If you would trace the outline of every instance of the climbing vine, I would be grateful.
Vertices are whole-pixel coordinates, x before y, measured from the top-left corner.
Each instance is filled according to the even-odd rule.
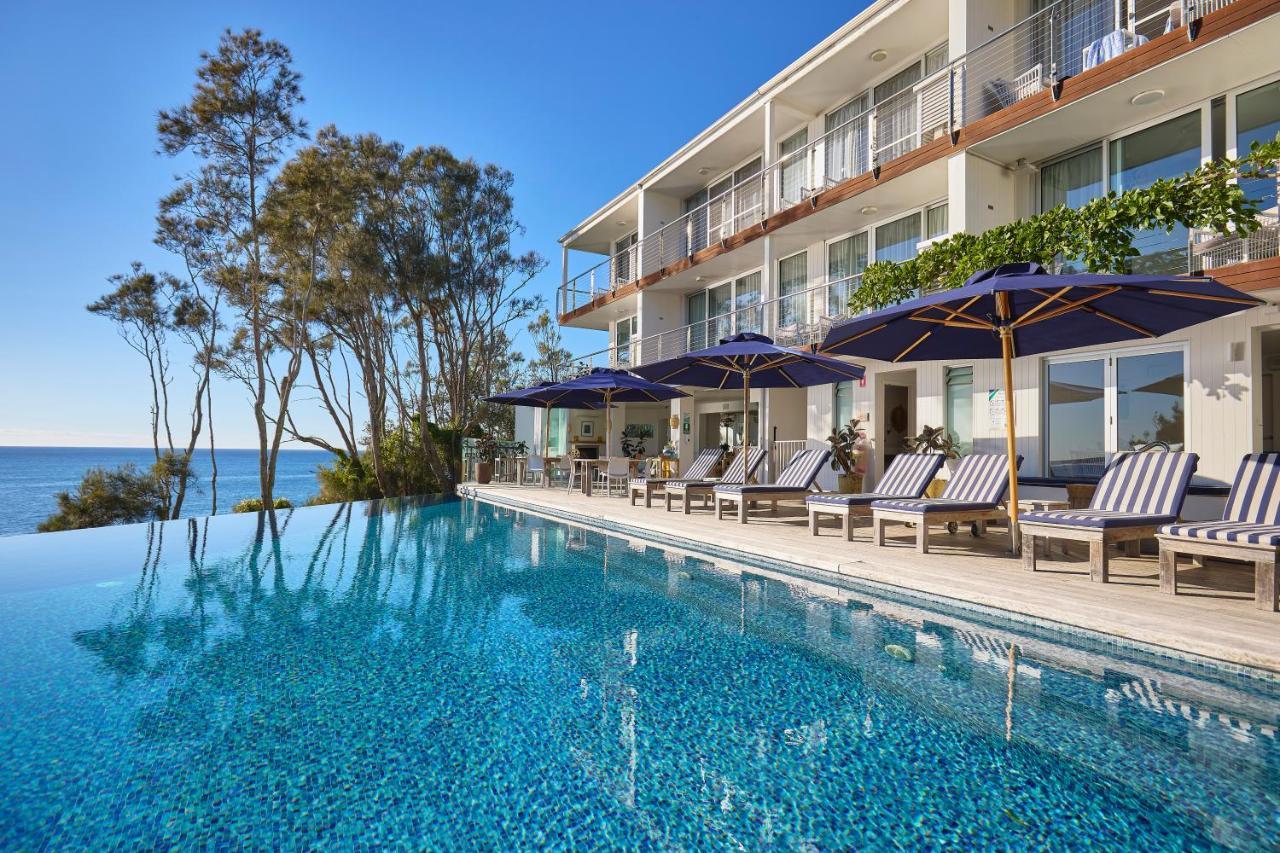
[[[1280,156],[1280,137],[1265,143],[1255,142],[1246,156],[1207,163],[1179,178],[1157,180],[1146,188],[1109,193],[1074,209],[1061,205],[1043,213],[990,229],[978,235],[961,232],[930,246],[913,259],[897,263],[880,261],[867,266],[860,285],[851,295],[848,306],[854,313],[885,307],[910,298],[927,289],[947,289],[959,286],[974,272],[1006,263],[1030,261],[1048,266],[1059,258],[1073,259],[1090,272],[1124,273],[1130,261],[1140,254],[1133,244],[1136,233],[1150,229],[1170,231],[1178,225],[1246,235],[1257,229],[1259,209],[1232,180],[1275,175]]]

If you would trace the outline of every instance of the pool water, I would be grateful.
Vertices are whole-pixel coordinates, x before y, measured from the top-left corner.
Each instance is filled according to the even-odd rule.
[[[1280,691],[1267,682],[1073,643],[758,569],[709,562],[644,543],[482,504],[405,502],[312,508],[280,515],[276,532],[252,515],[0,540],[0,848],[349,846],[358,843],[431,847],[788,848],[821,849],[941,846],[1069,848],[1097,845],[1158,849],[1274,847],[1280,830]]]

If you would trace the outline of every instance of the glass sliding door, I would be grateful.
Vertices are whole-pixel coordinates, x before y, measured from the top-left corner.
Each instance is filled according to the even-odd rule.
[[[708,344],[706,324],[707,316],[707,291],[700,291],[687,297],[687,319],[689,335],[687,345],[689,351],[705,348]]]
[[[1273,140],[1280,131],[1280,80],[1239,95],[1236,100],[1236,139],[1237,157],[1247,154],[1252,143]],[[1250,199],[1256,201],[1261,209],[1268,210],[1277,207],[1277,178],[1273,176],[1240,180],[1240,185]]]
[[[1080,361],[1055,362],[1048,365],[1046,420],[1047,475],[1051,477],[1098,477],[1103,472],[1106,462],[1106,359],[1091,359]]]
[[[1201,112],[1194,111],[1111,142],[1109,153],[1110,189],[1118,193],[1148,187],[1158,179],[1178,177],[1200,166],[1201,152]],[[1188,234],[1186,227],[1178,225],[1169,233],[1154,229],[1138,232],[1135,236],[1134,245],[1142,254],[1130,263],[1132,272],[1143,274],[1166,274],[1186,271]]]
[[[706,213],[706,245],[710,245],[718,242],[731,234],[733,229],[733,177],[729,176],[708,187],[708,205]]]
[[[761,299],[761,274],[757,272],[740,278],[735,282],[734,305],[735,312],[734,333],[752,332],[759,333],[763,331],[760,303]]]
[[[868,261],[867,234],[863,232],[836,241],[828,245],[827,300],[826,311],[829,318],[841,318],[849,315],[848,304],[852,287],[856,286],[857,278],[866,267]]]
[[[875,261],[901,262],[915,257],[917,253],[917,245],[921,240],[921,217],[919,213],[914,213],[875,228]]]
[[[809,323],[808,311],[804,293],[807,283],[807,252],[803,252],[781,260],[778,265],[779,297],[777,322],[779,327]]]
[[[848,179],[869,171],[869,121],[867,113],[869,105],[869,93],[864,93],[825,117],[824,178],[828,186]]]
[[[833,411],[833,431],[837,431],[848,424],[853,417],[853,384],[850,380],[834,384]]]
[[[730,336],[733,332],[733,282],[727,282],[721,285],[707,289],[707,340],[709,346],[714,346],[723,338]]]
[[[808,179],[808,159],[803,150],[808,143],[807,128],[802,130],[781,142],[779,146],[779,157],[782,164],[779,173],[779,189],[781,201],[784,206],[794,205],[803,199],[810,183]]]
[[[638,325],[638,319],[633,316],[618,321],[616,325],[616,339],[615,343],[616,359],[616,366],[623,367],[629,367],[634,363],[632,359],[632,345]]]
[[[683,234],[673,236],[670,242],[675,249],[666,251],[668,241],[664,239],[664,252],[661,264],[665,265],[700,250],[708,245],[708,215],[705,209],[698,212],[708,201],[708,190],[704,188],[684,200],[684,211],[687,217]]]
[[[638,271],[635,247],[639,242],[637,233],[633,233],[614,243],[614,284],[617,285],[630,282],[635,279]]]
[[[1173,450],[1183,450],[1185,440],[1184,411],[1184,356],[1181,350],[1131,355],[1119,355],[1115,358],[1116,418],[1116,450],[1137,450],[1151,441],[1165,442]]]
[[[1044,212],[1060,206],[1076,209],[1105,194],[1103,171],[1103,150],[1100,145],[1042,166],[1040,173],[1040,211]],[[1060,273],[1085,272],[1085,266],[1077,258],[1061,258],[1057,260]]]
[[[731,233],[741,230],[759,221],[762,211],[763,197],[759,175],[763,167],[761,157],[756,159],[736,170],[733,177],[734,187],[734,223]]]
[[[1152,442],[1163,442],[1173,450],[1185,449],[1185,349],[1133,351],[1118,350],[1099,354],[1086,359],[1055,361],[1047,364],[1045,396],[1046,466],[1049,477],[1097,477],[1114,453],[1137,450]]]

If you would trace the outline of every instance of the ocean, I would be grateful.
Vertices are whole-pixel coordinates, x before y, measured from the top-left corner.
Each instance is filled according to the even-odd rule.
[[[155,460],[150,448],[26,447],[0,447],[0,536],[36,532],[37,525],[56,510],[56,493],[75,489],[88,469],[95,467],[114,467],[131,462],[143,469]],[[251,449],[219,449],[217,453],[218,471],[218,513],[227,513],[235,502],[258,495],[258,451]],[[332,457],[325,450],[281,450],[278,463],[275,494],[299,505],[318,492],[315,470]],[[182,517],[210,515],[212,506],[212,496],[209,489],[210,457],[208,448],[197,451],[193,461],[197,476],[184,501]]]

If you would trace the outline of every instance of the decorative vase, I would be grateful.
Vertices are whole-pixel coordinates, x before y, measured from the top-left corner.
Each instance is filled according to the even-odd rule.
[[[489,484],[492,478],[492,462],[479,462],[476,466],[476,479],[479,484]]]
[[[858,494],[862,492],[863,488],[863,475],[858,473],[851,474],[840,474],[838,477],[838,489],[841,494]]]

